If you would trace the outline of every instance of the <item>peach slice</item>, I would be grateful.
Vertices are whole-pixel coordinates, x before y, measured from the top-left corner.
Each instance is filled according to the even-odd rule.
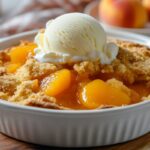
[[[54,73],[49,77],[48,82],[46,86],[44,85],[43,84],[44,93],[49,96],[56,96],[62,93],[67,89],[68,89],[71,84],[71,82],[72,74],[70,70],[66,69],[61,69],[63,70],[60,70]]]
[[[85,85],[82,89],[79,95],[79,99],[82,104],[87,108],[92,109],[96,108],[102,105],[112,105],[119,106],[127,104],[131,103],[130,102],[130,97],[125,93],[118,88],[112,87],[110,86],[105,82],[101,80],[97,79],[97,80],[92,81]]]
[[[34,54],[34,50],[36,47],[36,46],[33,42],[33,44],[26,45],[24,46],[20,46],[14,47],[10,50],[9,55],[10,55],[11,63],[24,63],[29,53],[30,53]]]

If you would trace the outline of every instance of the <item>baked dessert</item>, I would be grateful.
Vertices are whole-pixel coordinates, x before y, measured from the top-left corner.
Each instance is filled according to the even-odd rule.
[[[50,31],[46,29],[39,32],[35,39],[35,42],[25,41],[21,41],[19,45],[0,51],[0,98],[17,104],[32,106],[55,109],[96,109],[129,105],[148,99],[150,94],[150,48],[133,42],[107,38],[106,44],[105,42],[105,33],[103,36],[103,30],[96,26],[92,30],[93,35],[87,29],[85,40],[77,45],[80,48],[84,49],[82,43],[85,44],[86,40],[92,41],[89,35],[94,38],[103,39],[103,41],[95,44],[98,49],[101,47],[101,51],[96,50],[96,55],[91,56],[90,50],[91,46],[88,42],[89,52],[87,47],[83,52],[76,52],[76,46],[71,40],[72,43],[66,46],[65,43],[69,34],[58,32],[61,33],[58,38],[54,36],[57,32],[54,30]],[[49,52],[49,47],[46,44],[49,44],[47,40],[51,41],[51,37],[48,39],[43,35],[54,32],[53,37],[54,42],[50,46],[54,48]],[[61,36],[61,34],[65,35],[66,40],[63,40],[64,50],[59,46],[55,44]],[[74,20],[80,18],[80,31],[81,33],[81,27],[87,23],[84,20],[87,16],[83,19],[79,17],[83,15],[75,14]],[[102,36],[96,35],[96,37],[94,32],[100,32]],[[59,18],[54,25],[58,25],[59,30]],[[60,51],[56,50],[58,46],[62,50]],[[61,53],[67,51],[67,55]],[[83,39],[79,37],[80,42]],[[46,42],[45,46],[43,46],[45,41]],[[78,29],[77,24],[76,25],[76,29]],[[89,29],[92,26],[88,26]],[[71,36],[73,41],[72,34]],[[57,56],[55,52],[57,52]],[[78,56],[80,57],[73,57]]]

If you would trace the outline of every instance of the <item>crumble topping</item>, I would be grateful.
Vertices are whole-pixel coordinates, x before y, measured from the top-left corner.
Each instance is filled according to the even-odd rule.
[[[41,63],[32,58],[29,58],[25,63],[25,64],[18,69],[15,75],[20,81],[28,80],[39,79],[42,77],[43,77],[52,73],[58,69],[59,68],[55,65],[50,63]]]
[[[147,47],[142,45],[129,42],[123,41],[116,41],[116,45],[117,43],[119,47],[120,45],[120,49],[119,53],[118,58],[119,59],[121,63],[125,64],[127,68],[133,72],[134,76],[134,80],[137,81],[149,81],[150,79],[150,48]]]
[[[13,95],[15,91],[17,86],[19,83],[15,77],[11,75],[3,75],[5,76],[0,76],[0,91],[9,95]]]
[[[125,85],[131,85],[137,82],[144,82],[147,87],[150,87],[150,48],[142,45],[120,40],[113,40],[119,47],[119,53],[116,60],[113,61],[111,65],[103,65],[99,63],[99,60],[95,60],[94,62],[90,61],[85,61],[78,63],[70,64],[66,65],[70,69],[77,74],[79,78],[83,79],[83,77],[90,76],[91,79],[96,77],[97,78],[104,78],[108,84],[115,87],[119,86],[125,93],[130,96],[134,93]],[[41,82],[36,81],[42,79],[59,70],[65,67],[64,64],[60,65],[49,63],[42,63],[35,60],[32,56],[28,56],[28,57],[24,64],[20,66],[15,73],[7,73],[7,65],[10,60],[10,58],[8,54],[9,50],[8,49],[0,52],[0,98],[6,100],[24,105],[55,109],[71,109],[61,105],[56,102],[57,101],[55,97],[46,95],[41,91],[39,90]],[[113,106],[109,106],[101,106],[98,108],[102,108],[115,107]],[[148,99],[150,96],[145,96],[147,97],[142,97],[142,100]],[[29,42],[22,42],[21,45],[25,45]]]
[[[21,101],[27,98],[38,90],[35,84],[35,80],[29,80],[27,81],[22,81],[16,88],[16,90],[13,96],[11,97],[10,97],[9,101],[14,101],[12,102]]]
[[[76,64],[74,64],[73,69],[80,75],[88,74],[89,75],[94,75],[98,73],[99,71],[100,73],[101,67],[99,63],[99,61],[94,62],[88,61],[83,61],[83,62]]]

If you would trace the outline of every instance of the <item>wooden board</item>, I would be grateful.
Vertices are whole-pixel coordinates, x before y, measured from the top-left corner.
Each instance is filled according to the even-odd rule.
[[[61,148],[48,147],[36,145],[31,144],[22,142],[11,138],[6,136],[2,134],[0,134],[0,150],[47,150],[51,149],[56,150],[63,150],[62,148],[60,149]],[[89,148],[88,150],[150,150],[150,133],[148,134],[147,134],[137,139],[126,143],[114,145],[113,146],[109,146],[93,148]],[[80,149],[83,150],[85,149]]]

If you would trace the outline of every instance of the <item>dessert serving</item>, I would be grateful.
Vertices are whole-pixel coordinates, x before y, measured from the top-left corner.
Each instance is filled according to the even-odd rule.
[[[107,38],[105,32],[97,20],[87,15],[79,13],[69,13],[71,14],[66,14],[48,22],[45,29],[40,30],[33,42],[29,41],[21,41],[20,44],[0,51],[0,98],[4,100],[18,104],[32,106],[55,109],[96,109],[114,107],[129,105],[140,102],[149,98],[150,92],[150,70],[149,66],[150,62],[150,48],[143,45],[137,44],[132,42]]]
[[[97,20],[87,15],[78,13],[72,13],[66,14],[48,22],[45,29],[40,30],[39,32],[35,31],[27,32],[0,40],[1,49],[0,54],[0,132],[16,139],[32,143],[51,146],[68,147],[86,147],[107,145],[119,143],[131,140],[150,132],[150,115],[149,88],[150,84],[149,61],[150,56],[149,47],[149,38],[145,36],[130,33],[121,31],[111,30],[107,30],[107,35]]]

